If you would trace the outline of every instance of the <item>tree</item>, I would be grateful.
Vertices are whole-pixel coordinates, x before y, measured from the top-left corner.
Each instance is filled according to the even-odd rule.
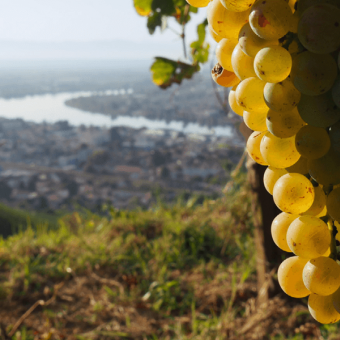
[[[168,22],[168,18],[174,18],[181,28],[180,36],[183,43],[183,50],[185,58],[190,60],[191,64],[162,57],[156,57],[154,62],[151,67],[152,77],[153,82],[162,89],[166,89],[175,83],[180,84],[183,79],[191,79],[195,73],[200,70],[200,65],[208,62],[210,46],[206,41],[206,30],[208,26],[207,20],[197,26],[198,39],[190,44],[190,54],[188,55],[186,48],[186,37],[185,32],[186,26],[190,21],[192,15],[198,12],[198,9],[191,6],[184,0],[133,0],[135,8],[138,14],[147,18],[147,27],[151,35],[154,34],[158,26],[162,30],[169,29]],[[265,168],[257,164],[248,157],[247,165],[248,171],[248,179],[251,190],[255,242],[257,254],[257,259],[258,303],[261,304],[267,301],[271,284],[271,270],[276,267],[282,258],[282,251],[278,249],[272,240],[271,233],[271,223],[274,218],[279,212],[273,201],[271,196],[264,187],[262,180]],[[246,141],[251,132],[242,122],[240,129]],[[230,110],[215,90],[219,102],[226,111]]]

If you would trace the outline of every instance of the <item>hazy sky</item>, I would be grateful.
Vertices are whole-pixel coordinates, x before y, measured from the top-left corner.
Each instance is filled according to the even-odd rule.
[[[146,27],[146,19],[137,15],[132,4],[134,0],[19,0],[11,0],[5,2],[1,8],[0,23],[0,40],[33,41],[80,41],[103,40],[112,40],[119,39],[139,42],[144,41],[166,41],[173,42],[178,38],[171,32],[162,33],[162,35],[158,32],[152,37],[149,36]],[[200,12],[196,17],[195,22],[202,22],[205,16],[205,10],[200,10]],[[188,39],[194,39],[196,36],[195,28],[191,28],[188,33]],[[176,28],[176,24],[172,23],[173,28]]]

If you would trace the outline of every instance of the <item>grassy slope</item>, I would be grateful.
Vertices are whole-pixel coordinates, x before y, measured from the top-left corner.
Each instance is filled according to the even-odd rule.
[[[337,326],[324,326],[320,328],[309,316],[304,304],[299,301],[288,301],[277,295],[263,310],[256,309],[254,304],[256,295],[254,249],[250,211],[246,188],[232,189],[225,199],[218,201],[207,201],[201,206],[195,206],[192,201],[186,206],[180,205],[170,208],[160,206],[148,212],[137,211],[133,212],[112,211],[109,219],[93,215],[81,216],[75,213],[62,219],[60,228],[53,231],[38,226],[36,233],[29,229],[0,242],[0,321],[9,331],[24,312],[39,300],[48,301],[46,305],[38,307],[23,323],[13,339],[192,339],[336,339]]]

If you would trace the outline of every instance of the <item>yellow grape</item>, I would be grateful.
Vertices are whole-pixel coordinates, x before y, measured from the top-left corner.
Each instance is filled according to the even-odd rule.
[[[231,56],[237,44],[237,40],[229,39],[222,39],[217,46],[216,51],[216,57],[220,65],[225,69],[231,72],[234,72],[231,61]]]
[[[242,50],[239,45],[238,43],[232,53],[231,58],[232,67],[235,73],[238,77],[239,79],[244,80],[251,77],[256,77],[256,74],[254,68],[254,58],[252,58],[246,55]]]
[[[313,293],[309,296],[308,303],[308,308],[310,313],[315,320],[323,324],[330,324],[335,323],[340,320],[340,314],[336,310],[333,305],[332,299],[332,295],[328,296],[321,296]]]
[[[249,21],[251,26],[253,30],[257,35],[263,39],[268,40],[273,40],[281,38],[287,34],[291,25],[292,18],[293,14],[289,6],[285,1],[279,0],[272,0],[270,1],[257,1],[252,8],[249,17]]]
[[[250,10],[242,12],[232,12],[226,9],[219,0],[212,0],[209,4],[207,12],[207,16],[208,22],[212,27],[215,32],[220,36],[224,38],[231,39],[237,39],[240,30],[244,24],[248,22],[248,19]]]
[[[264,90],[264,96],[266,103],[270,109],[279,112],[290,111],[294,109],[298,104],[301,97],[301,93],[296,89],[291,80],[288,78],[282,82],[278,83],[266,83]]]
[[[306,51],[299,54],[294,58],[291,72],[291,76],[294,86],[302,93],[309,96],[317,96],[327,92],[332,88],[337,76],[337,66],[335,61],[330,54],[319,55]]]
[[[309,172],[308,165],[308,161],[306,158],[302,157],[300,157],[298,161],[293,165],[291,167],[287,167],[286,170],[290,173],[298,173],[304,175],[308,174]]]
[[[200,7],[205,7],[209,5],[207,4],[209,4],[211,0],[186,0],[191,6],[199,8]]]
[[[321,214],[324,212],[326,205],[326,196],[322,187],[319,185],[318,187],[314,187],[315,197],[312,206],[305,212],[301,215],[310,215],[318,217],[321,217],[325,215]]]
[[[300,156],[296,149],[295,144],[295,136],[288,138],[279,138],[273,135],[267,131],[261,142],[260,149],[264,160],[271,166],[278,168],[286,168],[296,163],[300,157]]]
[[[279,178],[288,173],[287,170],[278,168],[276,168],[269,166],[266,170],[264,174],[264,179],[263,179],[266,190],[272,195],[273,193],[273,189],[275,184]]]
[[[278,272],[278,281],[283,291],[288,295],[295,298],[302,298],[307,296],[311,294],[311,293],[305,286],[302,279],[302,273],[304,267],[308,261],[308,259],[303,259],[297,256],[293,256],[283,261],[279,267]]]
[[[252,130],[257,131],[266,131],[267,129],[266,120],[267,114],[267,110],[259,112],[254,112],[244,111],[243,114],[244,124]]]
[[[324,254],[330,246],[331,236],[327,224],[320,219],[314,216],[309,216],[301,216],[292,222],[289,227],[287,233],[287,242],[289,247],[294,253],[294,254],[303,258],[310,259],[318,258]],[[307,288],[316,293],[316,292],[312,290],[306,286]]]
[[[247,10],[254,4],[255,0],[220,0],[223,5],[229,10],[235,12],[242,12]]]
[[[264,137],[265,132],[261,132],[255,131],[249,136],[247,143],[247,150],[250,157],[257,163],[263,165],[267,165],[262,156],[260,150],[260,145],[263,135]]]
[[[292,67],[292,58],[289,52],[284,48],[280,46],[269,46],[271,47],[266,47],[260,50],[257,54],[254,61],[254,68],[257,76],[264,81],[271,83],[277,83],[281,82],[286,79],[289,75]]]
[[[340,27],[339,23],[340,13],[340,9],[339,9],[332,5],[326,4],[320,4],[309,7],[301,16],[298,27],[298,36],[300,41],[305,48],[311,52],[318,54],[323,54],[330,53],[337,50],[340,46]]]
[[[312,96],[302,95],[300,101],[298,105],[298,110],[301,117],[307,124],[317,127],[326,128],[334,124],[340,120],[340,108],[337,107],[332,99],[331,92],[322,95],[316,96]]]
[[[268,109],[263,97],[263,90],[266,83],[256,77],[252,77],[244,80],[238,85],[236,92],[236,97],[238,104],[242,107],[247,111],[260,112],[264,111]]]
[[[303,281],[306,287],[312,292],[319,295],[324,296],[328,296],[332,294],[339,288],[340,284],[340,267],[337,262],[330,258],[321,256],[320,257],[311,259],[306,265],[303,270]]]
[[[271,227],[271,233],[273,240],[278,247],[283,250],[287,252],[292,252],[288,245],[287,240],[287,232],[290,225],[298,216],[299,215],[294,215],[283,212],[282,211],[273,221]],[[302,280],[302,275],[301,278]]]
[[[331,144],[330,138],[326,130],[322,128],[314,127],[315,126],[306,125],[301,128],[298,132],[296,136],[295,143],[296,141],[296,147],[299,153],[304,157],[308,159],[316,159],[321,157],[325,155],[329,151]]]
[[[328,195],[326,205],[327,203],[327,209],[328,213],[334,220],[339,221],[340,221],[340,188],[335,188],[337,189],[333,189],[331,193]]]
[[[297,108],[292,109],[294,110],[282,112],[278,112],[271,110],[268,111],[266,122],[268,130],[277,137],[282,138],[288,138],[294,136],[305,124],[301,118],[298,112]]]
[[[328,153],[324,156],[320,158],[308,161],[309,174],[320,184],[326,186],[340,184],[340,157],[338,153],[337,153],[331,148]]]
[[[216,33],[213,29],[211,25],[209,23],[208,28],[209,32],[212,38],[218,43],[223,39],[223,38]]]
[[[261,38],[256,34],[254,32],[251,27],[249,23],[246,23],[241,29],[239,33],[239,44],[243,52],[250,57],[255,58],[256,54],[263,48],[270,46],[273,46],[278,45],[278,40],[270,40],[272,41],[265,40]]]
[[[230,90],[228,99],[229,105],[231,108],[237,115],[242,116],[243,116],[243,112],[244,112],[242,107],[238,105],[238,104],[236,100],[236,92],[237,86],[235,86]]]
[[[312,206],[314,199],[314,189],[312,183],[304,176],[300,174],[294,173],[288,173],[279,178],[276,183],[273,190],[273,195],[274,201],[278,208],[283,211],[288,213],[295,214],[301,214],[306,211]]]

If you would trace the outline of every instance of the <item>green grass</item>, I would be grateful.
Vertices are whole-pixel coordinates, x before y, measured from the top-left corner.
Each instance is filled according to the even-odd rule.
[[[147,211],[121,211],[110,209],[108,218],[89,213],[74,213],[60,219],[57,228],[49,229],[46,224],[38,224],[0,241],[0,318],[9,332],[17,319],[38,300],[49,301],[49,305],[39,307],[23,324],[12,339],[19,340],[48,339],[144,339],[185,340],[248,339],[253,330],[245,334],[240,333],[243,327],[258,311],[253,308],[256,295],[255,255],[248,189],[241,183],[235,184],[225,198],[214,201],[207,200],[201,205],[193,199],[170,207],[160,204]],[[273,308],[273,320],[270,326],[259,320],[253,327],[260,327],[255,333],[267,332],[261,339],[287,339],[294,340],[307,339],[303,332],[295,334],[296,327],[313,322],[302,305],[287,306],[283,300],[277,299],[267,308]],[[338,329],[325,327],[317,330],[332,340]],[[280,332],[275,332],[275,322],[281,325]]]

